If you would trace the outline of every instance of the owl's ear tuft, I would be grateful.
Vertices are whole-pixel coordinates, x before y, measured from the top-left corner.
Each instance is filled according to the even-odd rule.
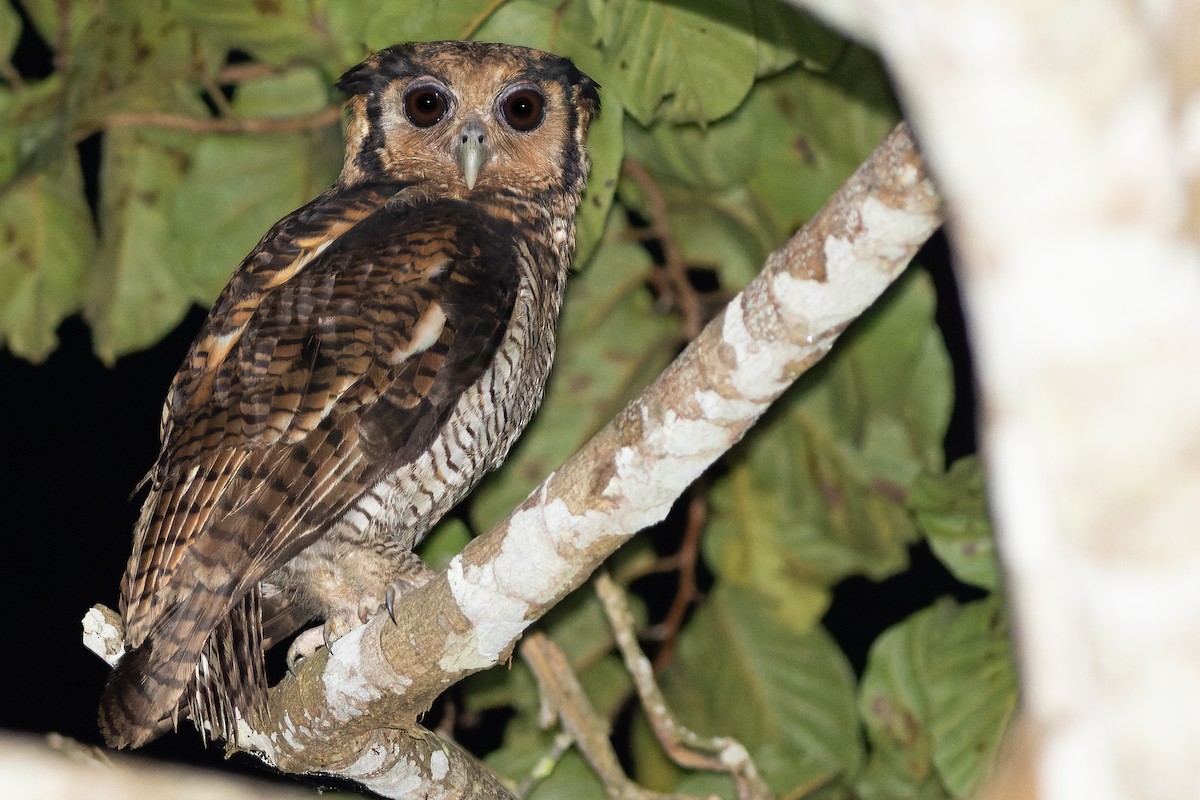
[[[350,95],[368,94],[377,87],[380,82],[377,57],[373,56],[348,70],[339,78],[336,85],[338,89]]]
[[[414,43],[405,43],[392,46],[380,51],[345,72],[336,84],[339,89],[350,95],[370,94],[378,92],[392,80],[398,77],[420,74],[422,68],[414,61],[416,54]]]
[[[600,85],[590,77],[580,71],[572,65],[572,69],[574,74],[572,82],[575,87],[578,102],[587,107],[590,112],[590,116],[594,118],[601,110],[601,102],[599,93]]]
[[[570,87],[575,100],[592,118],[600,112],[599,84],[579,69],[570,58],[546,53],[539,53],[540,63],[534,68],[541,76]]]

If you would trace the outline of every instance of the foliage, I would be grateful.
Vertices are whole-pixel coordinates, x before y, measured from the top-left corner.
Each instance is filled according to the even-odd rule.
[[[558,363],[545,406],[509,461],[472,499],[467,522],[478,531],[495,521],[641,389],[679,350],[686,326],[669,302],[680,291],[695,291],[701,309],[714,309],[752,277],[765,257],[835,190],[898,119],[886,78],[875,58],[786,6],[766,0],[471,0],[441,4],[415,0],[78,0],[22,0],[22,13],[0,1],[0,344],[32,360],[47,356],[63,318],[81,312],[91,325],[97,354],[108,362],[158,341],[194,303],[210,303],[242,255],[274,220],[312,197],[334,178],[341,160],[335,77],[366,54],[399,40],[471,37],[525,44],[569,55],[602,85],[604,111],[589,140],[595,164],[580,218],[578,272],[569,285]],[[670,705],[700,733],[740,737],[782,797],[963,798],[979,783],[1014,705],[1015,689],[979,468],[970,458],[945,469],[941,445],[954,397],[949,363],[934,320],[930,280],[915,271],[897,285],[713,472],[704,489],[710,515],[701,550],[711,587],[673,641],[674,657],[659,675]],[[853,574],[880,580],[906,570],[911,546],[923,539],[957,579],[994,594],[965,606],[945,599],[890,628],[873,643],[864,675],[856,676],[837,641],[820,624],[835,585]],[[509,708],[501,745],[487,759],[517,783],[553,748],[553,732],[540,730],[534,682],[523,665],[478,676],[461,688],[462,704],[473,715]],[[542,624],[569,654],[598,709],[615,716],[631,692],[596,601],[579,594]],[[635,717],[629,747],[635,777],[655,789],[732,794],[726,778],[674,768]],[[571,752],[531,792],[535,798],[599,796],[599,783]],[[23,31],[55,54],[44,76],[22,76],[8,62]],[[426,557],[442,563],[468,536],[461,518],[431,536]],[[618,557],[618,574],[644,574],[656,561],[643,536]],[[78,153],[100,151],[99,187],[90,193]],[[697,281],[690,289],[664,290],[685,271]]]

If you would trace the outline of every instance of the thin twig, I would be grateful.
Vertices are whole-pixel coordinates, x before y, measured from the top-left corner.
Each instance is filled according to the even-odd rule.
[[[536,676],[543,705],[543,724],[552,721],[555,715],[604,784],[609,797],[615,800],[690,800],[686,796],[662,794],[638,787],[625,775],[610,741],[608,724],[595,710],[579,682],[562,650],[542,632],[535,632],[525,638],[521,646],[521,655]]]
[[[705,324],[701,302],[687,275],[687,264],[668,222],[668,204],[663,192],[643,165],[634,159],[626,158],[621,168],[629,178],[634,181],[646,196],[650,216],[647,234],[661,247],[666,277],[665,293],[683,315],[685,337],[690,341],[698,335]]]
[[[459,38],[464,39],[470,38],[478,29],[498,8],[504,4],[507,0],[491,0],[477,15],[470,20],[464,28]]]
[[[517,789],[518,797],[527,797],[537,785],[551,774],[561,759],[574,743],[573,737],[565,731],[560,731],[554,738],[549,751],[542,755],[535,764],[526,778],[522,780]]]
[[[0,77],[7,81],[14,91],[18,93],[25,89],[25,84],[23,79],[19,72],[11,63],[6,60],[0,60]]]
[[[220,87],[219,83],[209,75],[204,75],[201,80],[206,93],[222,118],[236,118],[236,113],[229,101]]]
[[[240,118],[230,117],[210,118],[206,119],[180,116],[159,112],[120,112],[104,118],[99,127],[105,128],[118,127],[149,127],[198,133],[235,134],[239,133],[262,134],[294,132],[314,129],[331,125],[341,121],[343,110],[335,105],[310,115],[277,118],[261,117]]]
[[[58,20],[56,31],[55,53],[53,59],[56,71],[65,75],[70,69],[72,62],[72,56],[70,44],[71,35],[70,14],[70,0],[56,0],[56,12]]]
[[[759,774],[747,750],[737,741],[728,737],[703,738],[680,723],[671,713],[654,677],[653,667],[637,643],[633,617],[628,608],[623,591],[603,570],[595,580],[596,590],[603,604],[629,672],[633,678],[644,710],[657,738],[669,756],[680,766],[729,773],[734,780],[740,800],[769,800],[773,795]]]
[[[674,654],[676,638],[690,606],[702,596],[696,582],[696,568],[698,560],[700,541],[708,516],[707,497],[695,490],[688,504],[687,518],[683,540],[674,560],[677,568],[679,584],[671,606],[666,616],[650,633],[651,637],[661,641],[662,645],[655,659],[654,667],[656,671],[669,663]]]
[[[223,84],[235,84],[257,79],[281,74],[287,71],[288,67],[279,67],[267,64],[249,62],[227,65],[219,70],[215,76],[215,81],[218,85]]]

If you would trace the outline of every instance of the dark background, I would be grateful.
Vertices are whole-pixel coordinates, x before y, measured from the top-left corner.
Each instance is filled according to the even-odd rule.
[[[108,667],[82,646],[80,620],[88,608],[99,601],[114,608],[140,500],[130,495],[155,458],[161,404],[169,383],[205,314],[195,308],[173,333],[153,349],[122,358],[110,369],[93,357],[88,327],[79,317],[70,318],[59,328],[60,346],[42,365],[31,365],[0,348],[0,414],[4,473],[0,477],[0,508],[4,509],[3,540],[7,551],[0,563],[0,595],[7,631],[3,673],[6,696],[0,707],[0,728],[41,733],[57,732],[90,744],[102,744],[95,723],[96,702]],[[880,584],[856,577],[838,586],[825,622],[861,672],[869,643],[882,631],[945,593],[966,599],[979,595],[954,581],[922,544],[912,548],[913,568]],[[947,461],[975,451],[974,402],[962,318],[944,239],[939,234],[922,252],[917,261],[930,270],[939,291],[939,320],[954,362],[959,399],[947,439]],[[202,748],[197,734],[188,730],[153,743],[142,752],[149,756],[210,764],[222,762],[221,747]],[[50,73],[50,52],[44,43],[27,33],[18,47],[15,65],[26,78]],[[89,186],[94,196],[101,141],[97,135],[79,145]],[[669,552],[680,536],[677,513],[652,533],[659,548]],[[649,592],[650,614],[665,614],[674,587],[669,583]],[[244,758],[240,769],[260,770]]]

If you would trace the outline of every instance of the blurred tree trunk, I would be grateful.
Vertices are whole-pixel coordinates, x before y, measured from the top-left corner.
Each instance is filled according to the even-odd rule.
[[[982,393],[982,438],[993,510],[1013,604],[1038,788],[1043,798],[1192,798],[1200,781],[1200,649],[1200,536],[1200,255],[1200,4],[1186,0],[1153,4],[1090,0],[1047,0],[1031,3],[978,0],[854,3],[809,0],[797,3],[874,46],[883,54],[945,197]]]

